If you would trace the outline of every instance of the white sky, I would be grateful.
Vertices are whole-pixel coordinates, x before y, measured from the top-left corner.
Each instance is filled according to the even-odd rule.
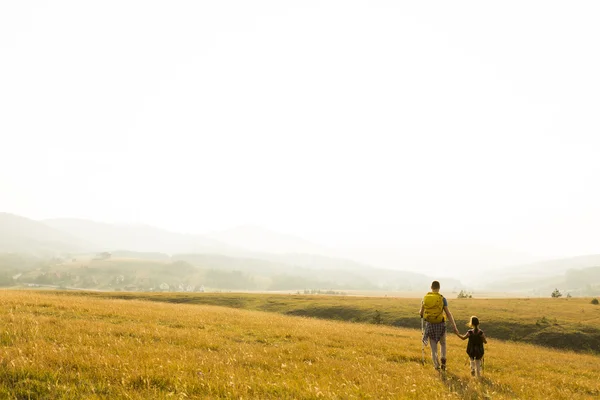
[[[76,217],[98,220],[142,222],[177,231],[202,233],[250,222],[332,246],[394,249],[454,243],[487,245],[543,257],[600,253],[600,119],[599,3],[595,1],[481,2],[313,1],[256,1],[0,1],[0,210],[33,218]]]

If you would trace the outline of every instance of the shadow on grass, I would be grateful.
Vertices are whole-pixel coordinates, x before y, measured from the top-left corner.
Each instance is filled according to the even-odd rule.
[[[487,398],[491,398],[490,392],[493,396],[493,394],[500,393],[517,398],[517,396],[510,387],[510,386],[502,384],[497,383],[488,377],[483,376],[478,380],[481,386],[485,391],[487,395],[486,399]]]
[[[469,377],[465,378],[446,371],[441,371],[439,376],[442,381],[447,387],[450,392],[456,394],[462,399],[478,400],[481,399],[491,399],[497,394],[501,393],[510,396],[516,396],[516,395],[509,386],[495,383],[493,380],[485,376],[479,378]]]
[[[473,389],[471,384],[473,380],[461,378],[457,375],[450,372],[444,371],[440,371],[439,376],[442,381],[447,387],[451,393],[455,393],[463,399],[480,399],[479,394]]]
[[[288,311],[284,314],[296,316],[311,317],[322,319],[359,322],[369,322],[370,316],[365,313],[365,311],[357,307],[334,305],[336,306],[320,305],[313,305],[306,308],[299,308]]]

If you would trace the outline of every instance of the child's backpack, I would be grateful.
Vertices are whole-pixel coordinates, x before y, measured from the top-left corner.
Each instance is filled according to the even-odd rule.
[[[423,316],[426,321],[432,323],[439,323],[444,322],[443,309],[444,304],[443,301],[443,297],[440,293],[430,292],[425,295],[423,300],[424,312]]]
[[[468,335],[469,333],[467,349],[466,351],[470,358],[475,359],[481,359],[484,354],[483,331],[479,330],[476,332],[472,329],[468,331]]]

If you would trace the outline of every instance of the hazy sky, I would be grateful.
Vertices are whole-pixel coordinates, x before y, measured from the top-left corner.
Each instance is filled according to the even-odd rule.
[[[598,49],[600,4],[596,1],[414,2],[382,1],[4,1],[0,2],[0,210],[33,218],[76,217],[98,220],[142,222],[176,231],[203,232],[252,223],[329,245],[395,249],[416,246],[426,249],[431,243],[488,245],[544,257],[600,253],[600,53]]]

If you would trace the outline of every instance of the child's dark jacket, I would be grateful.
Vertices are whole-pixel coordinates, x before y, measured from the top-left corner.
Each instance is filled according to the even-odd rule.
[[[471,359],[481,359],[484,354],[483,331],[479,330],[476,332],[472,329],[466,332],[468,336],[467,353]]]

